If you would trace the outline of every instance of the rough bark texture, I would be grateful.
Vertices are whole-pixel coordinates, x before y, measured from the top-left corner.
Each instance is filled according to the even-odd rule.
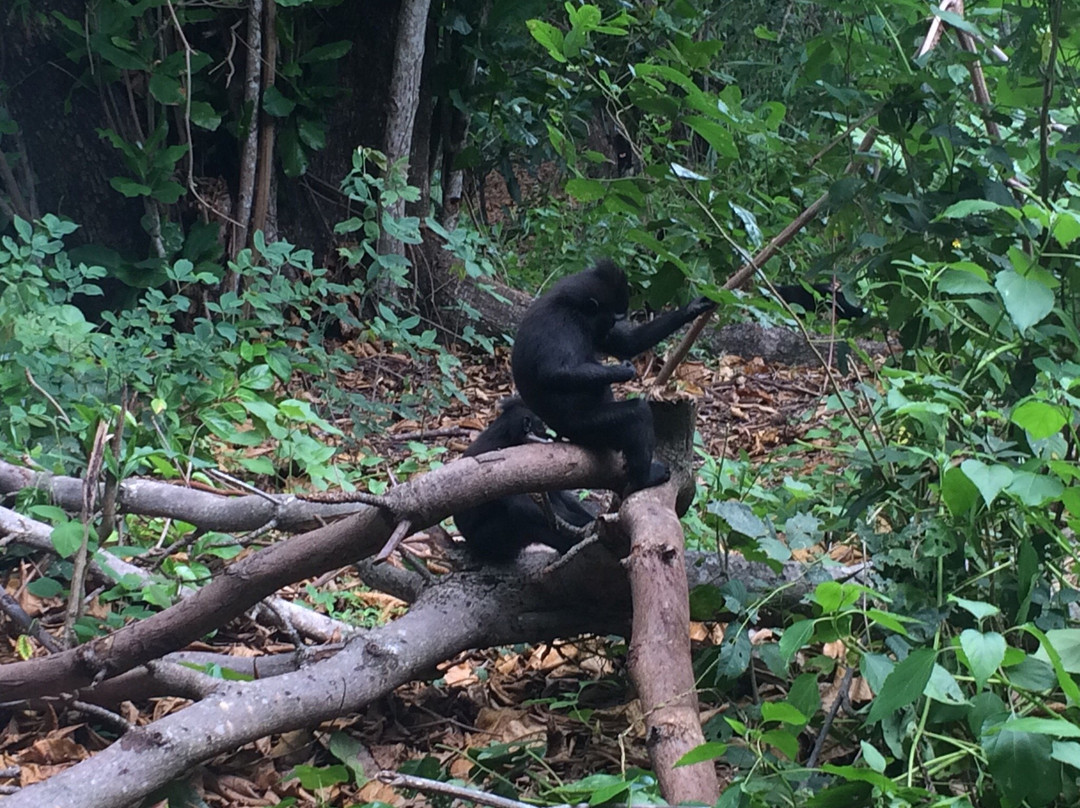
[[[673,475],[669,483],[632,494],[620,508],[620,527],[631,537],[631,552],[626,561],[633,603],[632,633],[628,656],[628,670],[639,696],[646,727],[646,744],[665,799],[672,805],[687,801],[714,804],[718,797],[718,783],[714,766],[711,761],[675,768],[675,762],[705,741],[701,726],[691,654],[689,627],[689,594],[684,556],[684,536],[675,508],[681,484],[689,475],[693,428],[693,404],[687,400],[654,407],[654,420],[658,422],[659,453],[672,467]]]
[[[550,596],[540,586],[523,587],[512,577],[500,579],[487,572],[470,576],[458,576],[430,589],[406,615],[349,643],[340,654],[299,671],[264,680],[226,684],[208,698],[145,727],[134,729],[92,758],[4,799],[5,808],[112,808],[137,801],[193,765],[266,735],[306,727],[359,709],[465,649],[479,645],[508,644],[547,635],[576,634],[598,623],[597,615],[587,610],[552,612]]]
[[[430,0],[402,0],[399,13],[397,38],[389,97],[389,108],[386,121],[384,150],[389,164],[410,156],[414,123],[420,96],[420,85],[425,49],[425,36]],[[400,241],[384,232],[379,239],[379,254],[403,254],[403,246]],[[399,199],[385,208],[382,215],[397,218],[404,214],[404,200]]]
[[[285,585],[332,570],[376,552],[389,537],[397,522],[383,511],[372,507],[337,523],[264,548],[234,564],[199,591],[170,608],[71,651],[0,667],[0,690],[9,701],[84,687],[99,676],[113,676],[180,648],[235,617]],[[582,487],[617,488],[622,475],[616,456],[594,454],[566,443],[540,446],[517,447],[477,458],[463,458],[393,489],[387,500],[418,531],[450,515],[453,511],[511,493]],[[497,453],[499,462],[490,462]]]
[[[481,334],[496,338],[515,333],[533,297],[493,280],[479,281],[465,277],[452,255],[442,248],[442,239],[428,230],[414,263],[413,279],[419,298],[426,307],[424,314],[439,327],[443,336],[451,339],[460,335],[468,325]],[[479,311],[479,318],[473,319],[468,314],[469,309]]]
[[[232,216],[235,221],[230,239],[230,257],[234,258],[247,245],[251,212],[255,190],[258,154],[262,69],[262,0],[248,0],[245,71],[243,99],[245,107],[251,110],[247,132],[241,148],[240,163],[239,188]]]

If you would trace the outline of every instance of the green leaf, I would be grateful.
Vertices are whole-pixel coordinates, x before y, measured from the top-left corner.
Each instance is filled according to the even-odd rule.
[[[563,63],[568,62],[563,52],[564,42],[564,37],[561,31],[551,24],[538,19],[529,19],[526,23],[528,30],[535,40],[547,49],[550,56],[558,62]]]
[[[914,702],[922,695],[934,671],[936,655],[933,649],[923,648],[914,651],[905,659],[897,664],[885,680],[880,692],[874,700],[867,718],[868,723],[877,722]]]
[[[1048,475],[1035,473],[1027,471],[1017,471],[1013,480],[1005,490],[1009,495],[1030,507],[1040,507],[1049,502],[1059,500],[1064,490],[1064,485],[1057,479]]]
[[[42,577],[29,582],[26,586],[27,591],[31,594],[39,598],[46,598],[57,597],[63,594],[64,588],[56,579],[48,577]]]
[[[1080,216],[1075,212],[1067,210],[1057,212],[1051,230],[1052,235],[1063,247],[1067,247],[1080,236]]]
[[[1028,432],[1034,440],[1038,440],[1046,438],[1059,432],[1068,420],[1068,412],[1066,408],[1035,399],[1028,399],[1016,406],[1011,413],[1010,420]]]
[[[1011,269],[999,272],[995,280],[995,285],[1001,296],[1011,320],[1019,331],[1023,332],[1043,319],[1052,311],[1054,302],[1054,293],[1048,285],[1040,281],[1034,272],[1024,277]]]
[[[995,605],[980,601],[974,601],[961,598],[953,595],[948,595],[948,601],[957,605],[967,611],[980,621],[989,617],[1000,614],[1000,609]]]
[[[14,225],[18,234],[24,243],[29,244],[32,239],[33,229],[31,224],[27,221],[16,215],[14,218]]]
[[[708,511],[718,516],[726,522],[732,531],[751,538],[758,538],[768,534],[768,527],[759,517],[755,515],[750,507],[744,503],[731,501],[711,502],[708,507]]]
[[[325,148],[326,140],[325,130],[322,123],[317,120],[306,118],[302,118],[298,123],[297,130],[301,141],[309,148],[317,151]]]
[[[863,740],[860,745],[864,759],[869,767],[879,774],[883,773],[887,765],[887,760],[874,746]]]
[[[864,590],[857,586],[841,584],[834,581],[827,581],[817,585],[811,599],[821,607],[823,614],[832,614],[843,610],[856,602]]]
[[[1060,788],[1060,764],[1051,759],[1053,744],[1050,737],[1028,732],[1007,730],[1012,722],[1007,722],[1003,730],[983,735],[981,742],[986,754],[989,771],[995,785],[1012,805],[1018,805],[1030,796],[1037,794],[1042,786],[1049,784],[1056,790]],[[1033,804],[1044,805],[1043,801],[1033,801]]]
[[[186,188],[175,181],[169,180],[153,190],[151,194],[151,197],[165,204],[174,204],[185,194]]]
[[[705,140],[720,157],[725,157],[733,160],[738,159],[739,153],[733,137],[726,127],[716,122],[700,116],[685,116],[682,121],[690,127]]]
[[[125,196],[131,198],[142,196],[148,196],[152,193],[152,189],[148,186],[125,177],[116,176],[109,179],[110,185],[116,190]]]
[[[860,673],[875,694],[880,693],[887,678],[896,667],[895,663],[886,654],[864,653],[860,660]]]
[[[1080,769],[1080,743],[1069,741],[1054,741],[1053,748],[1052,758],[1069,765],[1076,769]]]
[[[238,462],[246,469],[256,475],[269,476],[273,475],[275,471],[273,464],[269,458],[263,457],[253,457],[255,458],[241,457]]]
[[[906,636],[908,633],[903,623],[904,618],[875,608],[871,608],[866,611],[867,618],[887,629]],[[905,618],[910,622],[918,622],[911,618]]]
[[[596,180],[581,178],[574,178],[567,181],[565,188],[567,192],[575,199],[580,202],[591,202],[603,198],[607,192],[604,183]]]
[[[1007,668],[1006,672],[1011,685],[1020,689],[1037,692],[1049,690],[1056,684],[1057,678],[1053,666],[1042,660],[1026,655],[1021,662]]]
[[[797,708],[790,704],[782,701],[776,702],[764,701],[761,706],[762,720],[767,721],[774,721],[802,727],[806,724],[808,719]]]
[[[967,703],[964,695],[952,674],[940,664],[935,664],[928,682],[924,690],[924,695],[939,702],[947,704],[962,704]]]
[[[789,665],[796,653],[808,642],[814,631],[814,621],[805,619],[797,622],[785,629],[778,644],[782,656]]]
[[[954,517],[965,514],[976,504],[979,494],[979,490],[960,467],[954,466],[946,470],[941,479],[941,496],[947,508]]]
[[[192,102],[190,108],[191,120],[196,126],[209,131],[215,131],[221,123],[222,117],[208,102],[197,100]]]
[[[960,468],[972,483],[977,487],[983,498],[985,504],[989,507],[1000,492],[1013,481],[1013,471],[1005,466],[998,464],[989,466],[978,460],[968,459],[961,464]]]
[[[966,663],[976,682],[977,688],[981,690],[987,681],[996,671],[1004,659],[1006,648],[1006,642],[1003,636],[997,632],[990,632],[982,633],[973,629],[965,629],[960,636],[960,644],[963,651]]]
[[[804,673],[799,675],[791,685],[788,692],[787,701],[799,711],[803,716],[812,716],[820,709],[821,703],[820,693],[815,675],[810,673]]]
[[[184,103],[185,99],[181,83],[175,76],[169,75],[160,70],[156,70],[151,75],[148,85],[151,95],[160,103],[166,105],[178,105]]]
[[[719,742],[708,742],[698,746],[686,753],[676,761],[675,767],[690,765],[697,763],[716,759],[722,757],[725,753],[727,749],[727,745]]]
[[[1039,637],[1043,644],[1034,654],[1035,658],[1053,663],[1053,660],[1049,652],[1051,648],[1056,655],[1063,670],[1070,674],[1080,674],[1080,629],[1053,629],[1046,632]],[[1045,647],[1048,642],[1050,648]]]
[[[794,761],[798,759],[799,747],[798,739],[796,735],[785,730],[776,729],[763,732],[760,737],[762,742],[772,746],[786,756],[789,760]]]
[[[295,109],[296,103],[282,94],[280,90],[275,86],[271,86],[264,91],[262,101],[262,108],[268,114],[275,117],[287,117]]]
[[[848,780],[850,785],[860,782],[877,786],[882,792],[887,794],[895,792],[897,788],[891,779],[872,769],[853,766],[840,766],[833,764],[824,764],[821,768],[823,772],[833,774]],[[848,794],[844,794],[839,800],[835,799],[824,801],[820,799],[813,799],[801,804],[807,806],[837,808],[852,808],[856,806],[866,806],[872,804],[863,797]],[[831,789],[819,793],[816,797],[821,797],[830,793]]]
[[[949,264],[947,269],[942,272],[938,280],[938,289],[945,294],[970,295],[989,294],[994,290],[989,281],[989,276],[981,266],[972,262],[964,261]]]
[[[997,203],[982,199],[965,199],[951,205],[936,218],[940,219],[955,219],[1003,209],[1003,206]]]
[[[352,46],[352,42],[345,40],[341,40],[312,48],[303,54],[298,61],[302,63],[306,63],[322,61],[331,61],[339,59],[346,55],[350,50]]]
[[[1066,719],[1033,717],[1022,717],[1008,722],[1004,726],[1008,730],[1019,732],[1027,732],[1057,737],[1072,738],[1080,738],[1080,727]]]
[[[63,558],[70,558],[77,552],[83,543],[84,533],[84,527],[79,521],[66,521],[54,526],[49,537],[56,552]]]
[[[323,766],[297,765],[291,773],[293,777],[297,777],[304,788],[311,790],[326,788],[341,783],[348,782],[350,778],[347,767],[339,765]]]

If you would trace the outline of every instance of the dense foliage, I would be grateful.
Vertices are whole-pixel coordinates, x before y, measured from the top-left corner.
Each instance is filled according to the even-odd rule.
[[[755,288],[779,280],[836,281],[871,312],[856,328],[899,339],[890,361],[829,401],[836,463],[812,465],[796,452],[780,452],[766,464],[704,456],[698,506],[686,521],[693,541],[780,563],[798,551],[852,541],[873,561],[873,586],[836,583],[817,588],[810,617],[790,618],[776,642],[751,646],[750,634],[767,603],[751,602],[740,584],[693,594],[699,617],[730,616],[723,643],[699,655],[703,699],[731,705],[708,724],[705,756],[720,757],[734,772],[722,806],[1070,806],[1080,800],[1080,628],[1076,627],[1080,477],[1077,410],[1080,403],[1080,123],[1075,105],[1080,23],[1066,2],[1014,7],[995,0],[967,8],[967,18],[934,8],[947,31],[935,48],[915,59],[930,20],[925,3],[858,4],[845,0],[781,7],[771,3],[518,4],[502,0],[441,7],[438,59],[469,53],[476,73],[447,71],[434,97],[471,118],[470,145],[456,157],[478,180],[498,167],[515,197],[524,175],[554,161],[560,185],[493,222],[480,215],[446,235],[475,277],[498,275],[529,287],[605,253],[628,267],[642,301],[661,306],[698,285],[723,302],[725,319],[787,320],[792,312],[762,293],[722,291],[723,281],[823,194],[822,213],[764,267]],[[408,286],[407,264],[381,260],[374,247],[382,227],[419,241],[420,220],[380,221],[377,204],[388,192],[418,198],[395,172],[371,171],[372,152],[361,152],[343,186],[361,213],[339,225],[349,278],[315,266],[310,250],[260,240],[228,262],[205,225],[186,223],[170,206],[187,192],[174,176],[189,154],[165,110],[194,127],[242,126],[206,79],[219,54],[155,51],[166,39],[138,38],[154,5],[102,0],[91,29],[61,16],[74,62],[92,60],[81,80],[101,84],[143,75],[155,126],[143,142],[113,130],[101,133],[124,157],[128,172],[111,180],[117,193],[146,199],[145,227],[162,247],[148,262],[107,262],[106,251],[71,253],[63,245],[76,226],[51,214],[34,223],[13,219],[0,253],[0,404],[9,410],[0,450],[58,469],[78,469],[97,422],[122,414],[128,425],[115,475],[185,473],[221,464],[259,475],[303,475],[316,485],[369,485],[364,466],[346,475],[318,434],[335,434],[329,413],[346,408],[360,430],[457,397],[454,360],[408,307],[371,299],[379,276]],[[297,176],[325,140],[322,103],[331,93],[333,60],[347,48],[283,2],[282,88],[262,103],[282,123],[279,158],[286,175]],[[326,323],[340,322],[443,366],[446,387],[417,389],[388,407],[334,386],[345,356],[325,349]],[[636,801],[654,793],[649,774],[630,771],[548,791],[551,799]],[[137,306],[107,308],[95,324],[77,308],[107,275],[138,288]],[[820,692],[857,671],[875,696],[825,720]],[[732,698],[755,660],[785,686],[786,698],[759,702]],[[851,751],[838,764],[803,745],[824,727]],[[526,763],[504,750],[489,750],[477,778]],[[230,11],[207,7],[181,10],[184,27]],[[975,65],[990,88],[990,107],[971,100]],[[294,392],[301,375],[316,385],[318,407]],[[273,456],[250,456],[243,449],[271,440]]]

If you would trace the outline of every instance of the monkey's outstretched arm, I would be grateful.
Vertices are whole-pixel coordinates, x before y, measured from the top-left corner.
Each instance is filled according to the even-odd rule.
[[[650,349],[684,325],[702,314],[715,308],[717,304],[701,296],[685,306],[662,314],[650,321],[636,325],[625,321],[618,322],[608,334],[602,347],[605,352],[620,359],[630,359]]]

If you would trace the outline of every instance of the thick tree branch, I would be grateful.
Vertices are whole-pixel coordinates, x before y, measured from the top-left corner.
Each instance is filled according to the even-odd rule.
[[[569,609],[550,611],[554,601],[541,584],[526,585],[515,575],[499,578],[487,570],[473,575],[458,575],[429,590],[406,616],[350,642],[340,654],[296,672],[247,683],[224,683],[213,696],[144,727],[134,729],[94,757],[5,799],[5,808],[110,808],[135,802],[196,764],[265,735],[310,726],[359,709],[465,649],[480,645],[505,644],[597,630],[605,624],[601,610]],[[599,630],[620,629],[622,623]]]
[[[234,564],[199,591],[170,608],[71,651],[0,667],[0,690],[9,701],[70,691],[125,671],[180,648],[235,617],[285,585],[339,568],[344,563],[371,555],[387,540],[396,522],[379,509],[369,507],[342,521],[270,546]],[[407,514],[417,529],[424,529],[460,509],[513,493],[578,487],[619,488],[623,474],[614,454],[594,454],[566,443],[519,447],[473,458],[463,458],[394,488],[388,496],[396,512]]]

